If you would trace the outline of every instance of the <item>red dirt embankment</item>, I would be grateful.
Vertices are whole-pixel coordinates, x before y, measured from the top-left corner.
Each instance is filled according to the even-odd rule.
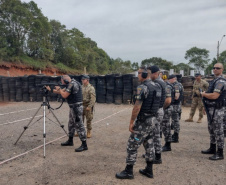
[[[7,62],[5,62],[0,64],[0,76],[9,76],[13,77],[17,76],[32,75],[42,74],[50,76],[55,75],[63,75],[64,73],[58,71],[57,69],[53,68],[48,68],[44,70],[36,70],[27,66],[20,64],[15,64]]]

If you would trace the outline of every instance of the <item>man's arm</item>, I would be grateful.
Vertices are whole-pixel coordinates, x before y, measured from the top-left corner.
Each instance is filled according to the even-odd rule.
[[[165,109],[166,108],[171,104],[172,98],[170,97],[166,97],[163,108]]]
[[[133,130],[134,122],[136,119],[140,111],[143,101],[139,100],[136,100],[136,101],[133,108],[131,117],[130,121],[129,130],[131,132],[135,132]]]
[[[220,95],[220,93],[216,92],[210,93],[206,93],[205,91],[201,93],[202,96],[208,98],[206,99],[211,99],[212,100],[217,99]]]

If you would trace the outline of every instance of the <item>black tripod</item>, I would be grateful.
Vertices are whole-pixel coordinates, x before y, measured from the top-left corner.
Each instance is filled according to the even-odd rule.
[[[48,94],[47,90],[43,96],[43,102],[40,107],[31,119],[27,125],[28,126],[24,126],[24,130],[23,131],[17,140],[14,144],[15,146],[25,131],[31,123],[41,108],[42,106],[43,108],[43,116],[36,121],[37,122],[43,118],[43,132],[44,146],[43,144],[44,150],[44,159],[45,157],[45,150],[46,140],[45,142],[46,136],[45,126],[46,114],[46,107],[48,108],[53,115],[55,119],[56,119],[60,126],[64,131],[66,134],[67,135],[68,135],[64,128],[64,125],[61,125],[60,121],[58,119],[51,109],[49,104],[47,100],[47,92]]]

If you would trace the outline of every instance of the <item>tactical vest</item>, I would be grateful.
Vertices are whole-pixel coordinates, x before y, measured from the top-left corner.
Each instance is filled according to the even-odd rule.
[[[170,105],[174,104],[175,98],[175,89],[173,85],[171,83],[167,82],[165,83],[171,87],[171,104]]]
[[[151,114],[156,114],[159,109],[161,98],[161,90],[158,86],[154,85],[149,81],[145,81],[143,84],[146,86],[147,86],[149,92],[147,98],[145,98],[142,104],[141,108],[140,113]]]
[[[80,83],[73,79],[72,82],[69,83],[73,83],[73,88],[71,89],[71,93],[68,97],[67,100],[68,104],[72,104],[76,103],[81,102],[83,101],[82,92],[82,87]],[[77,93],[74,93],[74,84],[77,83],[79,87],[79,89]]]
[[[226,89],[223,89],[223,90],[219,97],[218,98],[213,100],[205,98],[204,99],[208,104],[208,102],[210,103],[214,102],[219,103],[224,103],[224,102],[226,98]],[[226,79],[222,77],[218,77],[220,78],[217,78],[211,81],[210,84],[209,89],[208,87],[207,93],[213,93],[214,91],[215,85],[218,80],[222,80],[226,81]]]
[[[158,83],[161,87],[161,93],[162,93],[161,97],[160,104],[159,108],[162,108],[164,104],[166,96],[166,89],[165,91],[166,87],[166,83],[163,81],[158,79],[157,78],[154,82]]]
[[[182,101],[183,97],[183,87],[181,83],[178,82],[173,85],[179,84],[179,91],[180,95],[178,99],[176,100],[175,98],[174,103],[174,105],[177,105]],[[175,89],[175,88],[174,87],[174,89]]]

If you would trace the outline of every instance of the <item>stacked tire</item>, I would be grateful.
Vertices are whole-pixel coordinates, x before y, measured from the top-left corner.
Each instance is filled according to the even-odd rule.
[[[8,102],[9,100],[9,85],[8,81],[9,83],[8,77],[2,77],[2,86],[3,96],[3,100],[4,102]]]
[[[22,85],[22,81],[21,77],[16,77],[16,85],[15,83],[16,89],[16,101],[19,102],[23,100],[23,94]]]
[[[183,106],[190,107],[192,102],[192,95],[193,85],[195,78],[192,76],[186,76],[181,78],[181,82],[184,88],[184,94],[182,104]]]
[[[35,82],[36,84],[35,79],[36,79],[35,75],[31,75],[29,76],[28,77],[28,87],[29,91],[30,101],[32,102],[36,101],[37,96],[36,93],[36,87]]]
[[[96,91],[97,95],[96,99],[97,103],[106,103],[106,89],[105,76],[97,76],[97,87]]]
[[[114,103],[118,105],[121,104],[122,104],[123,94],[123,86],[124,88],[123,83],[123,81],[122,76],[115,76],[115,82],[114,97]]]
[[[14,77],[10,77],[9,80],[9,99],[11,102],[15,102],[16,100],[16,78]]]
[[[42,89],[41,91],[42,87],[39,85],[41,85],[43,76],[38,75],[35,77],[35,81],[36,93],[36,101],[39,102],[43,101],[43,100]]]
[[[107,103],[109,104],[114,102],[114,93],[115,79],[114,75],[106,75],[106,90],[107,88],[106,95],[106,103]]]
[[[2,77],[0,75],[0,102],[4,101],[3,100],[3,94],[2,81]]]
[[[124,87],[123,92],[123,103],[126,104],[130,104],[132,99],[133,89],[133,76],[135,75],[131,74],[126,74],[122,76],[123,80]]]
[[[26,76],[22,77],[21,76],[22,82],[22,89],[23,91],[22,98],[24,102],[28,102],[30,100],[29,97],[29,92],[28,77]]]
[[[58,97],[58,94],[49,92],[50,100],[51,101],[57,101]],[[59,83],[59,77],[50,77],[50,83],[57,84]],[[53,88],[55,87],[50,87]]]

